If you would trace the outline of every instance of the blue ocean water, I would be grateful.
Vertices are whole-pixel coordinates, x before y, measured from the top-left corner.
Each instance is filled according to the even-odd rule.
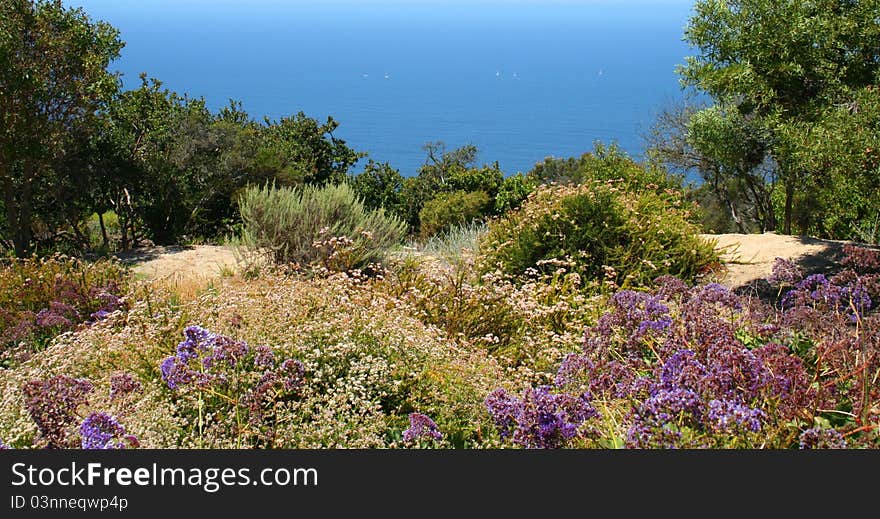
[[[479,162],[498,162],[505,173],[524,172],[547,156],[572,157],[592,149],[594,142],[615,143],[638,159],[643,151],[642,135],[648,131],[657,112],[683,95],[674,69],[691,53],[681,37],[692,7],[689,0],[470,0],[328,0],[322,1],[234,0],[69,0],[65,4],[84,7],[86,12],[119,28],[126,46],[113,68],[122,72],[125,87],[137,87],[139,73],[146,72],[179,93],[204,98],[214,110],[235,98],[257,121],[302,112],[321,120],[330,115],[341,123],[334,135],[380,162],[388,161],[405,175],[413,175],[426,158],[422,146],[429,141],[444,141],[449,149],[468,143],[479,147]]]

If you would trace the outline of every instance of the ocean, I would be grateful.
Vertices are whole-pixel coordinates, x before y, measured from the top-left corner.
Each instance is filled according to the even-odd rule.
[[[255,120],[275,119],[301,111],[321,121],[330,115],[341,124],[333,134],[378,162],[388,162],[405,176],[414,175],[426,159],[424,143],[442,140],[449,150],[468,143],[479,147],[479,163],[498,162],[504,173],[526,172],[546,157],[572,157],[591,150],[595,142],[615,143],[636,159],[644,153],[643,135],[649,130],[657,113],[683,96],[675,69],[691,51],[681,38],[693,4],[687,0],[513,0],[409,0],[241,1],[223,0],[67,0],[66,5],[83,7],[89,15],[117,26],[126,45],[120,58],[110,66],[122,73],[125,88],[137,87],[143,71],[178,93],[205,98],[213,110],[235,98]]]

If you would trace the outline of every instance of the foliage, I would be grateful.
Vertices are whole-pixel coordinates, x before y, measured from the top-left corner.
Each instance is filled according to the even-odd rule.
[[[95,130],[96,117],[117,89],[117,76],[107,71],[108,64],[118,56],[123,44],[118,37],[118,31],[107,24],[91,20],[83,10],[65,7],[60,0],[50,1],[9,0],[0,5],[0,87],[3,93],[0,106],[0,188],[4,213],[3,238],[11,242],[17,257],[27,257],[34,249],[34,225],[40,219],[53,228],[69,217],[77,221],[82,190],[72,187],[81,185],[80,169],[70,162],[75,159],[75,151]]]
[[[614,144],[607,146],[601,143],[596,143],[592,152],[586,153],[577,158],[568,158],[564,159],[546,158],[542,163],[538,163],[526,176],[525,181],[534,185],[541,184],[581,184],[596,181],[620,181],[623,185],[632,190],[651,189],[659,191],[681,187],[680,179],[670,174],[665,170],[650,163],[641,165]]]
[[[76,329],[79,325],[90,325],[105,318],[112,312],[125,309],[126,304],[124,300],[129,278],[126,272],[118,262],[106,260],[90,263],[61,256],[55,256],[40,259],[8,260],[0,269],[0,363],[4,366],[14,365],[27,359],[36,351],[41,350],[58,334]]]
[[[386,250],[402,241],[406,231],[405,224],[395,217],[387,215],[383,209],[368,210],[348,185],[344,184],[321,187],[307,186],[293,188],[268,186],[246,188],[239,202],[244,227],[242,239],[245,246],[265,252],[275,263],[290,263],[306,266],[316,262],[333,263],[337,270],[355,269],[379,260]]]
[[[488,212],[491,202],[488,194],[483,191],[455,191],[444,193],[426,202],[419,213],[421,239],[426,239],[439,233],[444,232],[455,226],[466,225],[478,219]]]
[[[518,208],[536,186],[534,182],[520,172],[516,174],[505,177],[499,188],[495,199],[494,214],[502,214],[510,210]]]
[[[671,276],[660,276],[645,290],[610,290],[606,296],[585,297],[572,266],[559,266],[562,273],[531,277],[523,285],[496,274],[479,276],[468,261],[453,265],[408,259],[374,279],[356,273],[307,278],[268,271],[248,281],[231,278],[187,303],[158,287],[136,292],[128,310],[61,336],[26,361],[5,371],[0,387],[0,438],[13,447],[113,448],[240,447],[305,448],[449,447],[602,448],[877,448],[880,359],[875,302],[880,296],[880,252],[848,245],[837,275],[805,275],[797,265],[779,258],[768,281],[775,295],[762,300],[712,283],[691,286]]]
[[[398,170],[394,169],[387,162],[380,164],[369,159],[363,172],[354,175],[349,178],[350,186],[368,209],[376,209],[383,208],[391,214],[399,215],[401,203],[401,191],[403,187],[404,179]]]
[[[70,438],[75,441],[78,421],[96,411],[111,414],[143,447],[164,448],[190,447],[365,448],[423,445],[475,447],[487,440],[480,435],[492,425],[481,409],[481,398],[501,376],[500,366],[478,348],[454,343],[437,330],[421,323],[397,301],[368,282],[342,274],[309,280],[270,273],[248,282],[227,284],[190,302],[171,304],[158,291],[134,303],[125,319],[113,317],[93,327],[61,337],[58,344],[38,353],[31,361],[9,371],[0,384],[0,437],[14,447],[29,447],[40,441],[40,433],[28,412],[22,389],[29,381],[65,374],[74,379],[87,379],[94,388],[72,413],[81,418],[70,419]],[[414,430],[410,413],[421,413],[432,421],[418,420]]]
[[[575,186],[542,186],[532,193],[520,209],[491,222],[482,247],[481,269],[487,272],[497,269],[513,276],[526,276],[529,271],[551,272],[558,267],[557,262],[570,264],[586,283],[612,283],[616,286],[640,286],[661,274],[673,274],[692,281],[718,260],[712,245],[696,236],[698,229],[690,220],[692,214],[676,191],[624,191],[617,181],[595,181]]]
[[[661,113],[647,138],[649,156],[651,160],[679,173],[695,173],[703,180],[701,184],[688,190],[687,196],[704,207],[702,229],[712,232],[767,232],[775,229],[777,224],[773,195],[777,187],[775,165],[766,155],[769,144],[763,130],[736,110],[723,111],[718,105],[707,107],[683,103]]]
[[[293,116],[282,118],[278,121],[272,121],[267,118],[261,132],[261,145],[258,150],[257,168],[263,170],[259,172],[259,177],[276,179],[280,185],[298,185],[303,184],[322,185],[326,183],[338,183],[344,180],[348,171],[364,154],[354,151],[346,145],[345,141],[334,136],[332,132],[338,128],[339,123],[329,116],[324,124],[306,116],[302,111]]]
[[[842,116],[838,108],[859,106],[880,76],[876,42],[880,33],[876,20],[877,0],[863,2],[738,0],[734,1],[698,0],[685,33],[685,39],[700,52],[679,69],[683,83],[709,94],[727,116],[715,122],[734,122],[744,117],[762,138],[745,148],[748,156],[766,154],[776,163],[776,176],[783,189],[778,195],[777,218],[783,222],[783,233],[791,234],[794,225],[802,233],[813,232],[823,236],[847,238],[851,229],[877,210],[860,200],[855,214],[834,201],[827,208],[833,211],[828,222],[815,199],[840,200],[859,191],[872,192],[877,187],[871,164],[860,164],[867,148],[862,127],[875,125],[876,115],[856,123],[853,110]],[[712,156],[719,150],[735,150],[749,140],[736,140],[730,124],[712,124],[698,144]],[[820,135],[836,143],[834,156],[822,152],[816,144]],[[742,171],[735,176],[747,180]],[[841,192],[832,187],[840,182]]]
[[[420,213],[427,203],[439,196],[457,191],[470,192],[481,191],[487,195],[489,200],[480,216],[491,214],[494,208],[494,200],[503,182],[504,176],[497,164],[476,167],[477,148],[471,144],[452,151],[446,151],[445,146],[442,142],[428,143],[425,147],[428,157],[427,161],[419,170],[417,176],[405,178],[400,196],[401,201],[400,213],[406,220],[412,233],[418,234],[420,230]]]

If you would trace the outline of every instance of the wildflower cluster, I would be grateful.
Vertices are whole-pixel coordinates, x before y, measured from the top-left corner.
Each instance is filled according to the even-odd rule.
[[[128,279],[122,267],[113,261],[101,261],[91,264],[63,256],[39,259],[13,260],[0,267],[0,366],[7,366],[26,360],[33,352],[42,348],[54,337],[61,333],[73,330],[81,324],[90,325],[105,318],[115,311],[125,309],[126,305],[123,295]]]
[[[559,395],[568,403],[578,391],[591,396],[589,402],[623,418],[618,438],[607,438],[604,443],[639,448],[794,446],[810,448],[845,446],[840,430],[871,431],[880,395],[872,384],[853,384],[846,374],[866,370],[865,378],[880,373],[874,332],[876,317],[871,312],[871,276],[849,271],[830,279],[819,275],[798,279],[799,270],[792,264],[779,259],[772,280],[789,289],[780,291],[780,306],[749,300],[716,283],[689,287],[673,276],[659,277],[652,292],[621,290],[609,298],[608,311],[585,333],[581,352],[568,355],[556,370],[555,387],[543,386],[527,389],[522,398],[513,397],[501,388],[489,394],[485,402],[501,436],[526,447],[561,447],[582,422],[548,419]],[[829,409],[838,428],[808,429],[815,419],[828,419]],[[558,433],[550,442],[538,424],[547,424]],[[790,424],[803,424],[803,432],[792,437]],[[812,312],[809,326],[802,321],[806,310]],[[871,442],[871,432],[858,437]]]
[[[175,354],[164,359],[160,365],[161,376],[167,387],[186,396],[184,401],[194,406],[200,415],[198,425],[200,438],[209,429],[229,430],[239,441],[250,440],[257,443],[272,442],[274,438],[274,412],[276,407],[294,398],[303,384],[305,374],[303,364],[295,359],[279,360],[271,348],[261,345],[251,347],[245,342],[212,332],[199,326],[187,326],[184,331],[184,340],[177,345]],[[203,411],[206,407],[210,420],[206,420]],[[185,404],[183,413],[188,412]]]
[[[598,417],[600,413],[591,405],[589,392],[576,395],[556,390],[550,386],[540,386],[536,388],[528,388],[521,397],[516,397],[500,387],[486,397],[485,404],[489,412],[499,429],[502,438],[510,438],[514,443],[527,448],[559,448],[585,432],[582,427],[587,420]]]
[[[35,444],[49,448],[70,448],[76,446],[75,431],[80,435],[79,446],[84,449],[107,449],[140,446],[137,438],[126,431],[116,418],[104,412],[93,412],[80,422],[78,411],[89,403],[89,396],[94,390],[94,385],[88,380],[59,375],[45,380],[34,380],[27,383],[22,389],[26,407],[40,434]],[[79,422],[78,428],[72,427]]]
[[[403,441],[407,443],[416,443],[420,441],[426,441],[430,442],[442,440],[443,436],[436,423],[429,417],[423,414],[417,412],[409,413],[409,421],[410,427],[403,431],[402,436]]]
[[[120,449],[125,448],[127,444],[132,447],[138,447],[139,443],[136,437],[126,434],[125,428],[111,414],[103,413],[91,413],[80,425],[81,445],[82,449]]]
[[[39,441],[49,448],[64,448],[69,446],[71,434],[69,428],[77,419],[77,410],[88,402],[88,394],[93,391],[94,387],[92,383],[84,379],[76,379],[63,375],[59,375],[46,380],[34,380],[27,383],[22,389],[26,408],[30,416],[36,425],[40,434]]]

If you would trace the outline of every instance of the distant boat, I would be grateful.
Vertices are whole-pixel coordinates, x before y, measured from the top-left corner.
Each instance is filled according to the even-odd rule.
[[[385,73],[384,78],[385,80],[386,78],[386,80],[391,78],[390,74],[389,73]]]

